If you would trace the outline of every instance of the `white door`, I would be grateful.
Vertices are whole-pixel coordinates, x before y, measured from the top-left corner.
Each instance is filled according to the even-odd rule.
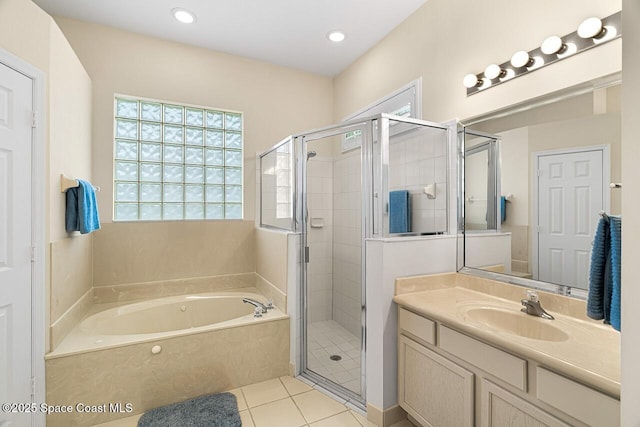
[[[31,302],[32,280],[31,250],[32,244],[31,209],[32,198],[31,193],[33,82],[30,78],[0,63],[0,402],[30,403],[32,399],[32,323]],[[0,415],[0,426],[31,426],[30,414],[9,413],[2,411]]]
[[[604,210],[603,149],[598,149],[591,151],[582,151],[570,153],[543,155],[538,157],[538,280],[587,289],[591,246],[600,211]]]

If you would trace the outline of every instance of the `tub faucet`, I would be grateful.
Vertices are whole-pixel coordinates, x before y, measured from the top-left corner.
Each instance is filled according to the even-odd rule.
[[[261,313],[267,313],[267,312],[270,307],[256,300],[249,298],[246,297],[242,299],[242,303],[247,303],[252,305],[255,307],[260,309]]]
[[[521,300],[522,307],[521,311],[533,316],[535,316],[552,320],[555,318],[545,311],[540,304],[538,296],[537,291],[533,290],[527,290],[527,298]]]

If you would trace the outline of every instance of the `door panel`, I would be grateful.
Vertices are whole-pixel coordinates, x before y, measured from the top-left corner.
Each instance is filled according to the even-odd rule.
[[[538,249],[539,253],[538,274],[539,280],[586,289],[588,285],[588,274],[591,245],[599,214],[604,208],[603,165],[603,150],[595,150],[570,153],[545,155],[539,156],[538,183],[539,199],[538,224]]]
[[[0,350],[0,402],[31,403],[31,341],[31,181],[32,105],[32,80],[0,63]],[[12,426],[31,426],[31,417],[27,414],[16,414],[0,413],[0,423],[10,420]]]

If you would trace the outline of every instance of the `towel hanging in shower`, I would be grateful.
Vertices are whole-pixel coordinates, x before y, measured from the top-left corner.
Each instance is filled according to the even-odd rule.
[[[406,233],[411,231],[411,219],[410,198],[409,191],[405,190],[398,190],[389,192],[389,233]]]

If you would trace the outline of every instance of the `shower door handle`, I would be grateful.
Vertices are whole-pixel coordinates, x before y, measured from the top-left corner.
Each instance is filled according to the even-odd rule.
[[[305,263],[309,263],[309,246],[305,246],[304,254],[305,262]]]

